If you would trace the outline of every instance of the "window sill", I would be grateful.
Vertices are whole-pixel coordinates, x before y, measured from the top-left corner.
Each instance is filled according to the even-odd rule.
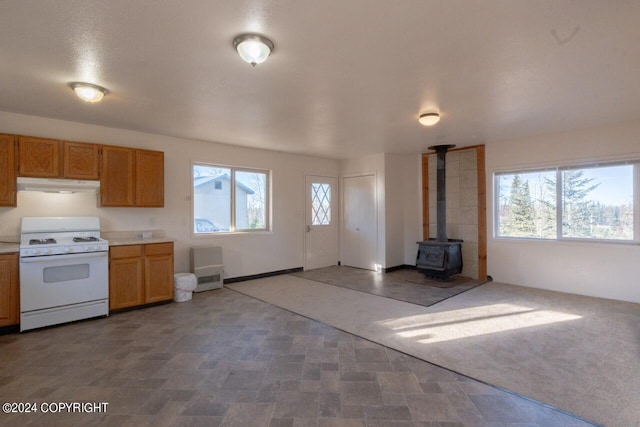
[[[610,247],[611,245],[615,245],[623,247],[635,247],[640,246],[640,242],[636,241],[603,240],[579,239],[569,239],[571,238],[555,239],[529,238],[521,237],[497,237],[497,236],[492,239],[497,242],[523,243],[542,244],[554,244],[567,245],[584,244],[588,246],[597,246]]]
[[[257,230],[255,231],[242,231],[226,232],[204,233],[192,233],[192,238],[205,238],[220,237],[243,236],[259,236],[272,235],[275,233],[271,230]]]

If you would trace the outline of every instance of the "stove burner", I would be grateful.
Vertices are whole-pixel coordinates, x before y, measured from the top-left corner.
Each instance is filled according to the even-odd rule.
[[[91,236],[87,237],[75,237],[73,238],[73,242],[94,242],[99,241],[99,239],[95,237]]]
[[[29,241],[29,245],[49,244],[55,244],[57,243],[55,239],[51,238],[46,238],[48,239],[32,239]]]

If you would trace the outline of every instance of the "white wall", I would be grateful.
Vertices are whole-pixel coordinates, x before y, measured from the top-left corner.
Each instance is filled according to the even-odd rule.
[[[415,265],[417,250],[417,242],[422,240],[421,159],[421,154],[407,155],[385,154],[386,220],[386,268],[407,264],[407,265]]]
[[[404,161],[404,156],[389,154],[385,154],[385,253],[385,261],[384,266],[387,268],[404,264],[404,200],[406,197],[404,185],[404,175],[403,171]]]
[[[96,208],[96,195],[80,194],[67,195],[34,193],[18,193],[18,208],[0,208],[0,235],[19,235],[20,219],[24,216],[48,216],[87,215],[100,216],[103,231],[163,229],[169,237],[175,238],[175,271],[189,271],[189,246],[222,245],[226,277],[236,277],[299,267],[303,267],[304,221],[304,173],[331,176],[338,176],[338,161],[238,147],[223,144],[211,143],[37,117],[0,112],[0,133],[20,134],[165,151],[165,208]],[[268,169],[273,170],[272,233],[219,236],[191,236],[191,161]]]
[[[423,235],[422,224],[422,154],[406,155],[402,164],[403,169],[404,213],[404,264],[415,266],[418,247],[417,242],[422,240]]]
[[[507,240],[494,238],[493,220],[493,189],[492,174],[499,171],[550,165],[575,164],[597,160],[609,160],[631,158],[640,158],[640,121],[561,133],[520,140],[486,144],[488,227],[488,272],[496,281],[578,294],[622,300],[640,303],[640,245],[583,242]]]

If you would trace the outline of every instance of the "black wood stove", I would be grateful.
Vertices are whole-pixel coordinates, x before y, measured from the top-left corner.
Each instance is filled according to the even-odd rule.
[[[433,279],[446,281],[451,280],[452,276],[461,273],[463,264],[461,248],[462,240],[454,239],[448,239],[446,229],[446,154],[449,149],[455,147],[455,145],[436,145],[428,148],[431,150],[435,150],[437,154],[437,238],[418,242],[419,247],[416,262],[417,269],[427,277]]]

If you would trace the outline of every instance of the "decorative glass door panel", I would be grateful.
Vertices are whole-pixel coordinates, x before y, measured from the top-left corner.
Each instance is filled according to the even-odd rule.
[[[311,183],[311,194],[312,204],[311,208],[312,218],[312,225],[316,226],[319,225],[331,225],[331,185],[324,183]]]

